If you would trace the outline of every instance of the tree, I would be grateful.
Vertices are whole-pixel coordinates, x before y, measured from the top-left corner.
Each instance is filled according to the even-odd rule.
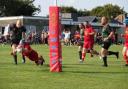
[[[39,7],[35,7],[33,3],[35,0],[0,0],[0,16],[17,16],[22,15],[27,16],[31,16],[35,14],[40,12],[40,7],[38,6]]]
[[[76,9],[73,7],[68,7],[62,6],[61,8],[61,12],[64,13],[77,13],[77,9]]]
[[[93,8],[93,9],[89,11],[85,9],[83,10],[78,10],[73,7],[65,7],[67,6],[63,7],[65,6],[61,7],[62,14],[63,13],[77,13],[79,17],[80,16],[87,16],[91,15],[92,16],[96,16],[100,17],[105,16],[109,18],[109,19],[114,18],[120,14],[125,13],[127,13],[123,11],[123,8],[121,8],[117,5],[107,4],[103,6],[99,6],[95,8]]]
[[[61,12],[64,13],[77,13],[79,17],[80,16],[89,16],[90,15],[90,11],[86,10],[87,9],[82,10],[78,10],[73,7],[69,7],[63,6],[61,8]]]
[[[112,16],[114,18],[120,14],[124,13],[123,10],[124,9],[122,9],[118,6],[116,5],[108,4],[104,6],[99,6],[93,9],[92,8],[91,15],[100,16],[100,17],[105,16],[109,18],[109,20]]]
[[[79,17],[80,16],[89,16],[90,15],[90,11],[89,11],[85,9],[83,10],[78,10],[77,12]]]
[[[99,7],[97,7],[93,9],[92,10],[91,12],[90,10],[90,14],[96,16],[102,16],[103,7],[97,6]]]

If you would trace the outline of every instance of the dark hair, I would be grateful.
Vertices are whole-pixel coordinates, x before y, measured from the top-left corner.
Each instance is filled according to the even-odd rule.
[[[79,24],[83,27],[81,28],[85,28],[84,24],[82,23]]]

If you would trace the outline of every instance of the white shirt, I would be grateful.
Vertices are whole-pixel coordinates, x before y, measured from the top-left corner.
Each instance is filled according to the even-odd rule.
[[[4,30],[4,34],[2,35],[6,36],[9,35],[10,30],[9,25],[7,25]]]
[[[70,38],[70,34],[72,33],[68,32],[63,34],[65,35],[65,39],[69,39]]]

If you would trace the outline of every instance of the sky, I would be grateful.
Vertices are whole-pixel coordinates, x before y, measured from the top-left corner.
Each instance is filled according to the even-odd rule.
[[[80,10],[78,9],[83,9],[81,10],[85,9],[90,10],[98,6],[102,6],[106,4],[110,4],[110,3],[114,5],[116,4],[117,5],[121,7],[122,9],[124,6],[124,11],[128,12],[128,0],[57,0],[58,4],[58,6],[72,6],[77,9]],[[45,16],[49,14],[49,6],[51,6],[55,5],[56,0],[35,0],[34,5],[36,6],[40,5],[41,7],[41,12],[35,16]]]

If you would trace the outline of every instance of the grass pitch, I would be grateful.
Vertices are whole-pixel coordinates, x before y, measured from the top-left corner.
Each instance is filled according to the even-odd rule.
[[[77,46],[65,47],[64,45],[63,50],[63,72],[59,73],[53,73],[49,72],[49,50],[48,46],[38,45],[32,45],[33,49],[37,50],[38,52],[39,53],[43,55],[46,61],[46,63],[42,66],[36,66],[34,63],[27,59],[27,60],[26,64],[22,64],[22,62],[20,54],[18,54],[18,65],[14,65],[12,55],[11,57],[10,52],[11,50],[10,45],[1,46],[0,44],[0,89],[128,89],[127,84],[128,86],[128,67],[123,66],[125,64],[121,55],[122,47],[124,46],[118,46],[114,45],[109,49],[111,50],[120,52],[120,57],[118,60],[113,56],[109,56],[108,58],[108,62],[109,66],[107,68],[100,66],[103,64],[99,57],[93,57],[92,59],[88,53],[87,55],[84,63],[80,64],[78,60],[78,57]],[[100,46],[95,46],[95,49],[98,50],[100,49]]]

